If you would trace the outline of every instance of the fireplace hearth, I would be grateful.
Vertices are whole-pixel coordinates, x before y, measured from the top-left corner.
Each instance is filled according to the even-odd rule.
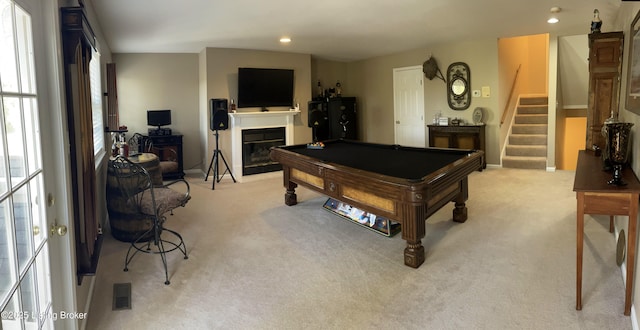
[[[281,170],[282,166],[278,163],[271,160],[269,156],[271,147],[285,145],[286,143],[285,127],[277,127],[275,128],[268,128],[248,129],[242,130],[242,171],[243,175],[248,175],[271,172]]]

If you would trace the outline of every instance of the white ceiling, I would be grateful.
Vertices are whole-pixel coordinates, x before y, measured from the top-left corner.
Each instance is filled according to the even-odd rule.
[[[90,0],[112,53],[198,53],[207,47],[267,50],[310,54],[316,57],[344,61],[357,60],[445,43],[480,38],[500,38],[545,33],[557,33],[561,35],[588,34],[594,8],[598,9],[603,22],[602,31],[611,31],[611,24],[621,3],[619,0],[345,0]],[[551,16],[550,9],[555,5],[563,10],[557,14],[560,23],[551,26],[545,21]],[[286,35],[293,39],[289,45],[280,45],[279,38]]]

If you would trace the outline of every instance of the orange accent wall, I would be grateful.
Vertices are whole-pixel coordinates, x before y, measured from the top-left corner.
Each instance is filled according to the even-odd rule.
[[[559,170],[575,170],[576,168],[578,153],[579,150],[584,150],[586,146],[586,133],[587,121],[586,117],[564,117],[564,135],[562,136],[563,142],[563,153],[562,158],[559,162]]]

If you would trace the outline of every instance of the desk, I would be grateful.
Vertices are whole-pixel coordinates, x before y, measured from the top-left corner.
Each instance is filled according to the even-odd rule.
[[[392,220],[401,224],[402,237],[407,243],[404,253],[405,265],[416,268],[424,262],[425,256],[421,240],[425,235],[425,220],[431,215],[450,202],[455,202],[452,219],[457,222],[464,222],[467,218],[467,209],[465,203],[468,197],[468,175],[483,167],[483,152],[457,149],[415,148],[341,140],[325,141],[325,149],[308,149],[305,144],[271,148],[270,157],[283,165],[284,185],[286,189],[285,204],[291,206],[297,203],[295,188],[299,184],[366,211]]]
[[[629,216],[629,223],[627,237],[628,242],[626,256],[627,267],[624,315],[630,315],[635,263],[637,221],[640,183],[631,168],[624,168],[623,173],[623,181],[628,184],[624,186],[607,185],[607,181],[612,178],[612,174],[602,170],[602,159],[590,151],[581,150],[579,153],[573,190],[577,193],[577,290],[576,310],[582,310],[581,296],[582,288],[584,221],[584,214],[591,214],[610,215],[612,220],[614,215]]]

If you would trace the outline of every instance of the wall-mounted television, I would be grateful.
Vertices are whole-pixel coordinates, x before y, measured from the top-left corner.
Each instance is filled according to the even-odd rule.
[[[147,110],[147,120],[148,126],[156,126],[159,128],[162,126],[171,125],[171,110]]]
[[[267,107],[278,106],[284,106],[291,107],[293,104],[294,82],[294,70],[288,69],[249,68],[238,68],[238,108],[261,107],[264,111]]]

